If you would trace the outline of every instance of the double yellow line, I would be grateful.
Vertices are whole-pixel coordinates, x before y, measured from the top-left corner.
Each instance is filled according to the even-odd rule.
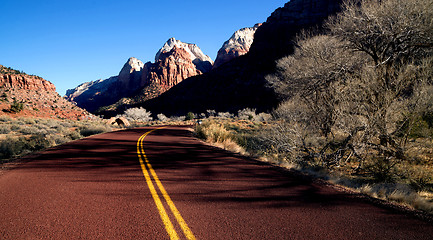
[[[157,192],[154,185],[149,173],[152,175],[153,179],[166,202],[182,230],[186,238],[191,240],[196,238],[195,237],[182,217],[160,181],[156,173],[152,167],[144,151],[143,146],[143,142],[145,137],[152,132],[164,127],[160,127],[149,131],[144,134],[138,139],[137,144],[137,152],[142,171],[155,203],[165,228],[171,239],[180,239],[169,217]]]

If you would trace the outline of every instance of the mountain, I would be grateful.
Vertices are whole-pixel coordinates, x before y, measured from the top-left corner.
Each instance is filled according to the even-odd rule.
[[[38,76],[30,75],[20,71],[15,70],[11,68],[0,65],[0,109],[2,115],[33,117],[38,117],[74,119],[86,118],[89,114],[89,113],[63,98],[57,93],[54,84]],[[11,111],[11,105],[22,105],[22,110],[18,111]]]
[[[196,67],[197,69],[203,73],[207,72],[212,69],[213,62],[210,58],[209,56],[205,55],[197,45],[193,44],[184,43],[171,37],[157,53],[155,57],[155,63],[156,63],[161,60],[161,55],[164,53],[170,52],[174,47],[185,50],[188,54],[191,61]]]
[[[253,42],[248,53],[233,59],[205,74],[186,79],[160,96],[140,104],[134,105],[134,107],[143,107],[155,113],[161,112],[167,115],[182,114],[189,112],[202,113],[209,109],[213,109],[217,111],[229,111],[234,112],[244,108],[255,108],[259,111],[269,111],[278,105],[280,101],[273,90],[267,86],[265,76],[275,71],[276,62],[279,58],[293,53],[295,36],[302,30],[314,28],[320,30],[321,26],[325,19],[339,11],[342,0],[291,0],[282,7],[275,10],[263,25],[256,30]]]
[[[254,34],[258,28],[261,24],[257,24],[253,27],[243,28],[237,31],[232,35],[230,39],[224,42],[223,46],[219,49],[213,68],[216,68],[225,63],[235,58],[248,53],[249,49],[253,42],[254,38]]]
[[[102,107],[103,111],[115,109],[120,105],[134,103],[148,100],[156,97],[187,78],[207,72],[212,68],[213,61],[206,55],[202,52],[198,46],[194,44],[184,43],[171,37],[156,54],[155,59],[155,63],[148,62],[144,64],[139,60],[135,58],[129,58],[118,75],[107,79],[84,83],[73,89],[67,91],[66,95],[67,99],[77,103],[77,105],[86,109],[91,112],[95,112]]]

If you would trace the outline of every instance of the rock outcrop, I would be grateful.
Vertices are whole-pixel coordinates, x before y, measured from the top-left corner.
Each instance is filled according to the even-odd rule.
[[[294,48],[293,41],[294,37],[303,29],[317,28],[321,28],[322,23],[331,15],[335,14],[341,10],[341,6],[342,0],[291,0],[282,7],[275,10],[263,25],[256,31],[255,38],[250,50],[254,58],[258,59],[260,63],[267,62],[275,62],[275,60],[292,53]],[[267,65],[264,67],[272,67],[275,65]]]
[[[292,54],[294,50],[294,41],[296,36],[301,30],[313,28],[319,29],[326,18],[340,11],[341,0],[291,0],[282,7],[275,10],[263,25],[256,30],[253,43],[248,53],[242,56],[237,57],[205,74],[193,77],[185,80],[157,98],[150,100],[139,106],[153,112],[161,112],[166,115],[183,114],[190,112],[200,113],[210,109],[218,111],[229,111],[234,112],[244,108],[255,108],[259,111],[268,111],[278,106],[280,100],[272,88],[268,86],[265,76],[275,71],[276,61],[282,57]]]
[[[118,80],[122,88],[125,90],[125,94],[129,94],[136,90],[137,87],[139,87],[143,86],[143,82],[142,84],[141,79],[142,72],[144,65],[144,63],[136,58],[132,57],[128,59],[128,60],[124,65],[120,72],[119,71]]]
[[[50,82],[40,77],[32,75],[28,75],[4,66],[0,65],[0,87],[7,88],[21,89],[30,90],[51,91],[55,92],[56,90],[55,85]]]
[[[229,40],[227,40],[219,50],[213,68],[216,68],[225,63],[233,59],[246,54],[249,50],[252,44],[254,39],[254,35],[259,26],[263,24],[257,24],[253,27],[243,28],[237,31],[233,34]]]
[[[179,49],[182,49],[188,53],[185,57],[185,60],[189,58],[190,60],[196,67],[199,70],[203,73],[207,72],[212,69],[213,62],[210,58],[210,57],[204,54],[198,46],[194,44],[184,43],[171,37],[157,53],[155,57],[155,62],[156,64],[159,60],[163,60],[161,58],[161,54],[169,52],[175,47]],[[190,57],[186,58],[188,55]]]
[[[22,72],[6,67],[0,65],[0,108],[1,114],[10,115],[14,117],[40,117],[45,118],[78,119],[83,119],[88,117],[89,113],[63,98],[57,93],[54,84],[40,77],[26,74]],[[18,112],[14,111],[10,111],[12,105],[18,103],[22,104],[23,108]]]
[[[77,103],[77,105],[86,109],[91,112],[96,112],[100,107],[116,108],[120,105],[141,102],[158,96],[172,87],[189,77],[199,75],[210,70],[213,63],[211,59],[201,51],[197,45],[193,44],[184,43],[171,37],[157,53],[155,57],[155,63],[148,62],[144,64],[139,60],[135,58],[129,58],[118,75],[107,79],[84,83],[73,89],[67,91],[66,98]]]

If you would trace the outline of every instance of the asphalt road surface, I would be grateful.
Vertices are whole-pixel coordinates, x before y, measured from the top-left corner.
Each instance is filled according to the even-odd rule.
[[[317,181],[227,152],[201,143],[184,127],[133,129],[98,135],[66,144],[41,153],[14,169],[8,171],[0,176],[0,239],[191,239],[418,239],[433,239],[433,224],[410,215],[372,203],[356,195],[338,191]]]

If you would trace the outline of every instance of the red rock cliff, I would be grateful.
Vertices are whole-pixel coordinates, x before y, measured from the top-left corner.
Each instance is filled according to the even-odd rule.
[[[36,76],[32,76],[23,74],[14,74],[2,73],[4,74],[0,74],[0,86],[6,88],[17,88],[27,90],[35,90],[48,91],[52,92],[56,91],[55,85],[48,81]]]
[[[172,50],[166,53],[162,53],[160,57],[161,60],[155,63],[152,67],[151,71],[149,71],[148,75],[144,75],[141,77],[146,78],[145,82],[158,84],[165,91],[189,77],[195,76],[201,74],[201,73],[196,67],[190,59],[189,53],[184,49],[175,47],[174,46]]]

